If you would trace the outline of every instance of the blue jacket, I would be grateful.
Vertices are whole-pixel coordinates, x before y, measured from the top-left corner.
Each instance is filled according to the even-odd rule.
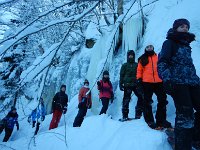
[[[5,123],[5,127],[12,129],[13,129],[15,124],[17,125],[15,126],[19,126],[18,121],[18,114],[17,113],[13,113],[11,110],[4,119],[3,117],[3,122]]]
[[[200,80],[196,73],[196,71],[191,55],[192,50],[191,52],[190,42],[192,42],[194,37],[189,33],[179,33],[172,31],[169,30],[168,33],[167,39],[163,44],[161,52],[159,53],[158,66],[158,71],[159,77],[164,81],[162,82],[170,81],[173,83],[178,84],[182,84],[195,86],[196,85],[200,85]],[[188,40],[186,42],[186,39],[190,39]]]
[[[29,116],[29,118],[32,118],[32,121],[36,121],[37,118],[38,120],[41,116],[45,116],[46,112],[44,105],[42,105],[38,106],[35,110],[33,110]]]

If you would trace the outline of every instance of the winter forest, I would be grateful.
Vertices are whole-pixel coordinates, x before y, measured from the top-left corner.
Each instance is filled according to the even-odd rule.
[[[135,62],[138,62],[138,58],[143,54],[147,45],[153,45],[155,53],[159,53],[166,38],[167,32],[172,27],[174,20],[181,18],[186,18],[190,23],[190,32],[195,34],[195,41],[190,44],[192,48],[192,58],[198,76],[200,76],[200,22],[199,18],[200,14],[200,0],[83,0],[0,0],[0,122],[7,115],[11,108],[15,108],[18,114],[18,128],[14,127],[8,142],[2,142],[4,138],[5,132],[0,133],[0,150],[53,150],[57,149],[64,150],[146,150],[171,150],[172,148],[168,141],[168,137],[164,131],[150,129],[143,116],[139,119],[134,119],[130,121],[120,122],[119,119],[122,118],[122,104],[124,93],[120,88],[120,70],[122,65],[127,62],[127,52],[132,49],[135,54]],[[55,94],[62,89],[61,85],[66,85],[66,93],[68,97],[68,104],[66,105],[66,113],[60,114],[62,115],[57,128],[48,130],[52,119],[52,102],[55,98]],[[85,79],[89,80],[89,85],[91,96],[92,106],[88,110],[80,127],[73,127],[74,120],[79,110],[79,91],[85,84]],[[102,107],[102,103],[99,97],[98,81],[102,79],[105,70],[109,71],[109,77],[112,84],[113,96],[113,102],[108,104],[108,109],[106,114],[98,115]],[[175,124],[176,111],[173,99],[170,95],[167,95],[167,119],[174,128]],[[36,126],[39,130],[37,134],[34,134],[35,130],[29,115],[41,105],[41,98],[45,111],[43,118],[36,117]],[[129,117],[132,118],[136,115],[135,110],[137,103],[137,96],[132,92],[129,108]],[[156,116],[157,102],[157,96],[153,93],[152,100],[152,110],[154,117]]]

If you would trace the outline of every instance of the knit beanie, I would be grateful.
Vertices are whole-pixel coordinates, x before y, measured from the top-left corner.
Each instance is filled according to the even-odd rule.
[[[109,75],[109,73],[106,69],[103,73],[103,77],[105,75]]]
[[[187,19],[181,18],[182,19],[178,19],[174,21],[173,26],[174,31],[175,30],[180,26],[184,24],[188,26],[188,30],[190,27],[190,23]]]
[[[89,84],[89,81],[86,79],[85,78],[84,85],[86,84]]]
[[[61,89],[64,87],[66,90],[66,85],[61,85],[61,86],[60,90]]]

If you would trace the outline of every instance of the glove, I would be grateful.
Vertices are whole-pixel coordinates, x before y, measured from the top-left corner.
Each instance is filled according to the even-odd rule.
[[[98,86],[101,86],[101,84],[99,80],[97,83]]]
[[[29,124],[31,121],[31,117],[29,116],[27,121],[28,121]]]
[[[80,102],[78,105],[79,110],[80,109],[83,108],[83,102]]]
[[[88,107],[88,109],[91,109],[92,105],[91,107],[91,103]]]
[[[67,110],[67,108],[64,108],[63,110],[63,114],[66,114]]]
[[[44,121],[45,120],[45,116],[41,116],[41,121]]]
[[[111,97],[111,103],[113,103],[114,98],[114,94],[112,92]]]
[[[19,129],[19,123],[17,121],[16,125],[18,131]]]
[[[142,78],[138,78],[140,79],[137,79],[137,85],[141,85],[142,83]]]
[[[174,94],[175,86],[170,80],[166,80],[168,81],[163,82],[163,87],[165,91],[168,95],[173,95]]]
[[[120,90],[123,91],[124,91],[124,86],[121,82],[119,85]]]
[[[113,103],[114,97],[112,100],[111,98],[111,103]]]
[[[142,83],[142,78],[140,78],[137,80],[136,87],[137,91],[139,95],[144,96],[143,85],[142,86],[143,81]]]

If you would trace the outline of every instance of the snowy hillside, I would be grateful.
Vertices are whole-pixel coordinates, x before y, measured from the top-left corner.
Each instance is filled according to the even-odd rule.
[[[111,25],[107,26],[103,18],[98,20],[101,26],[101,35],[93,23],[90,23],[85,33],[86,38],[95,38],[96,42],[93,48],[89,49],[84,46],[68,47],[74,55],[72,55],[58,50],[59,60],[61,64],[57,64],[48,70],[46,68],[51,61],[59,42],[45,49],[44,53],[28,63],[21,75],[20,82],[29,86],[24,91],[35,100],[30,101],[25,96],[21,96],[18,100],[16,104],[19,116],[19,131],[14,130],[10,139],[7,143],[0,142],[0,150],[7,150],[11,149],[16,150],[60,150],[64,149],[71,150],[160,150],[171,150],[170,146],[167,141],[167,136],[163,132],[150,129],[145,122],[143,118],[126,122],[119,122],[118,119],[121,118],[121,108],[123,93],[119,89],[119,73],[121,66],[126,60],[126,56],[127,50],[132,49],[136,50],[136,60],[144,52],[144,48],[148,44],[153,44],[157,53],[161,50],[162,44],[165,39],[168,29],[171,28],[174,20],[180,18],[187,18],[190,22],[191,26],[190,31],[196,35],[196,40],[191,44],[192,50],[192,55],[198,76],[200,76],[200,22],[199,18],[200,14],[200,0],[160,0],[156,1],[150,0],[143,0],[142,5],[144,6],[143,11],[147,18],[147,22],[144,35],[142,37],[142,22],[138,4],[134,4],[134,0],[126,0],[124,7],[125,14],[119,17],[116,23],[111,19]],[[68,111],[62,117],[58,128],[49,131],[49,126],[52,116],[50,113],[51,105],[51,101],[54,94],[63,82],[67,85],[67,93],[69,97]],[[92,109],[88,111],[81,128],[73,128],[72,125],[75,117],[78,111],[78,98],[77,94],[85,78],[89,80],[92,91],[92,95],[93,105]],[[96,81],[102,78],[102,69],[108,69],[110,73],[110,78],[113,85],[115,98],[113,104],[109,104],[108,114],[99,116],[99,112],[101,108],[101,103],[98,97],[98,92],[96,88]],[[38,103],[37,99],[42,95],[42,91],[47,111],[46,119],[42,123],[38,135],[34,137],[34,129],[27,121],[28,116]],[[175,110],[172,98],[168,96],[169,103],[167,107],[167,119],[174,125]],[[118,40],[119,28],[120,22],[124,22],[123,31],[124,29],[122,45],[116,52],[115,47]],[[133,117],[135,112],[136,96],[133,94],[130,106],[130,117]],[[153,112],[155,112],[157,102],[154,94]],[[38,77],[32,80],[37,72],[36,71],[44,69]],[[7,99],[2,103],[0,108],[9,103],[11,99]],[[8,110],[0,112],[0,119],[3,118]],[[49,60],[42,62],[39,66],[35,67],[43,58]],[[4,136],[4,131],[0,136],[0,141],[2,141]],[[32,74],[28,74],[29,70],[33,70]],[[49,82],[44,86],[45,79]],[[50,73],[45,77],[46,71]],[[0,64],[0,69],[4,68]],[[1,81],[0,86],[4,86]],[[5,92],[2,87],[2,92]],[[28,78],[25,78],[27,74]]]

